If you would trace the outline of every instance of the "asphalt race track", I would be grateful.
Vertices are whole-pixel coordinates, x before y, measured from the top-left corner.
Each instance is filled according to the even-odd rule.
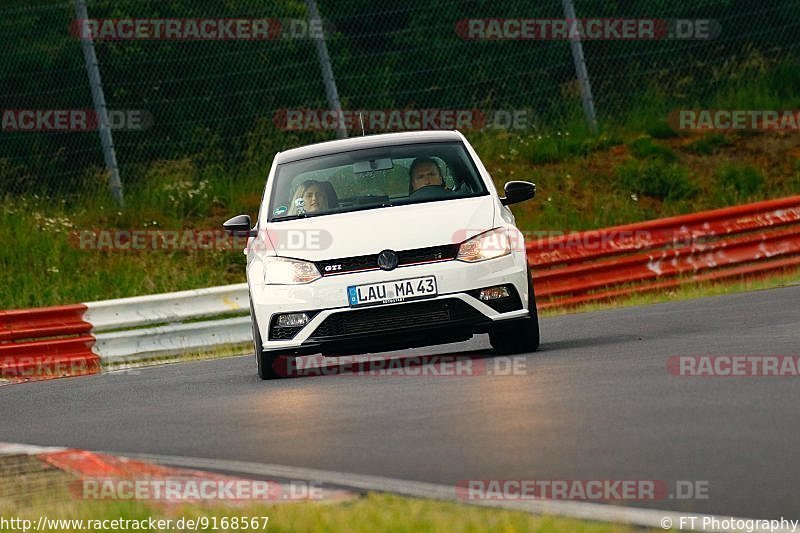
[[[798,431],[800,427],[799,377],[681,377],[667,372],[667,358],[678,355],[800,355],[800,285],[780,289],[542,319],[542,350],[523,357],[524,375],[432,376],[335,375],[263,382],[257,378],[252,356],[151,367],[125,372],[0,387],[0,441],[79,448],[120,453],[144,453],[280,464],[451,485],[466,479],[646,479],[708,482],[708,499],[665,499],[629,505],[757,518],[800,518]],[[407,352],[417,354],[480,354],[489,349],[486,335],[469,342]]]

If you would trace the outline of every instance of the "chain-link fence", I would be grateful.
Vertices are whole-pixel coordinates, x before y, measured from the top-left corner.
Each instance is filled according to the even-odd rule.
[[[589,86],[600,125],[624,122],[631,108],[657,94],[676,101],[701,103],[709,91],[729,83],[741,65],[760,66],[792,61],[797,52],[800,23],[800,0],[696,0],[688,4],[665,0],[549,0],[445,1],[317,0],[333,74],[343,110],[532,110],[527,127],[547,128],[582,123]],[[111,129],[123,187],[135,185],[149,168],[164,161],[192,160],[193,165],[236,171],[249,164],[265,169],[275,151],[311,141],[335,138],[335,131],[304,122],[300,128],[287,127],[287,110],[328,110],[329,104],[306,1],[242,0],[208,3],[183,0],[88,0],[86,6],[89,18],[109,22],[111,32],[125,28],[120,21],[168,20],[270,19],[268,38],[194,38],[186,33],[158,38],[128,38],[121,34],[95,35],[94,44],[107,107],[122,125]],[[0,108],[4,116],[0,136],[0,194],[75,194],[107,182],[107,166],[97,129],[69,123],[75,117],[41,116],[41,110],[93,110],[97,101],[92,96],[74,0],[5,0],[0,8],[0,36],[4,48],[0,66]],[[576,76],[574,40],[559,38],[520,38],[510,19],[565,19],[565,4],[572,4],[579,19],[711,20],[718,33],[710,38],[669,38],[674,26],[658,38],[588,38],[580,41],[588,75],[585,81]],[[139,117],[138,127],[130,127],[132,116]]]

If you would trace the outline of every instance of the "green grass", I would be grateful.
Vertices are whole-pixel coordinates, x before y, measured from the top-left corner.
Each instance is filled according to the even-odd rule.
[[[127,190],[125,208],[116,207],[104,190],[98,189],[77,200],[54,202],[50,199],[33,197],[0,200],[0,267],[0,284],[13,289],[0,291],[0,308],[20,308],[103,299],[187,289],[244,281],[244,242],[229,240],[230,246],[239,245],[234,249],[199,249],[184,251],[100,251],[80,248],[75,233],[81,230],[220,230],[222,222],[231,214],[246,212],[256,215],[264,178],[248,176],[234,180],[221,175],[210,175],[208,170],[201,172],[185,161],[156,165],[144,184]]]

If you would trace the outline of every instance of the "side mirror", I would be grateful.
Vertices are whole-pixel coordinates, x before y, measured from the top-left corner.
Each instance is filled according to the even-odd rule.
[[[510,181],[505,184],[504,189],[506,196],[499,199],[503,205],[508,205],[521,202],[533,198],[536,192],[536,186],[532,183],[524,181]]]
[[[251,229],[251,220],[249,215],[238,215],[224,222],[223,227],[224,231],[230,235],[237,236],[245,236],[249,237],[256,236],[257,233]]]

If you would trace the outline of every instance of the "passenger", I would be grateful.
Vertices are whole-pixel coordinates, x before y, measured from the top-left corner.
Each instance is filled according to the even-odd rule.
[[[334,208],[338,203],[335,197],[335,192],[330,184],[315,180],[306,180],[299,185],[294,193],[290,207],[289,214],[316,213]]]

